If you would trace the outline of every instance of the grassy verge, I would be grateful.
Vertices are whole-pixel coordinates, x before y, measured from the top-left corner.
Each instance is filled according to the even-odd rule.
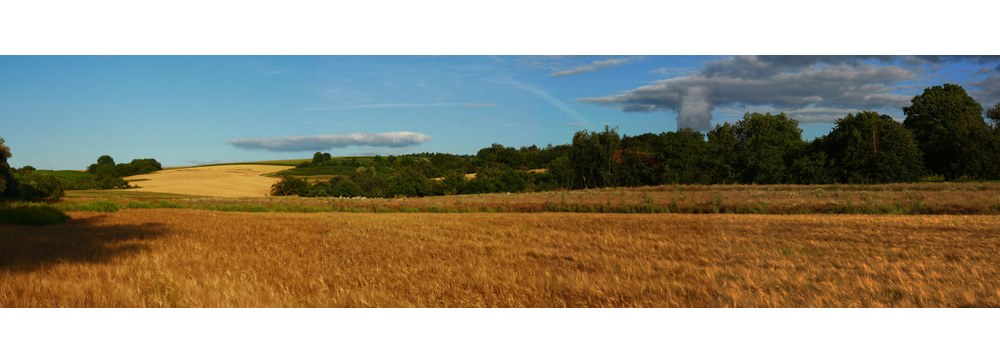
[[[55,205],[56,207],[64,211],[77,211],[100,212],[117,212],[120,206],[116,203],[106,199],[102,199],[98,200],[81,202],[66,202]]]
[[[37,226],[57,224],[62,223],[71,218],[57,208],[45,204],[23,203],[9,205],[0,205],[0,224],[8,224],[31,225]]]
[[[65,191],[65,197],[72,199],[84,199],[88,198],[101,199],[120,199],[124,198],[135,199],[171,199],[194,198],[199,198],[203,196],[155,192],[139,191],[113,190],[71,190]]]

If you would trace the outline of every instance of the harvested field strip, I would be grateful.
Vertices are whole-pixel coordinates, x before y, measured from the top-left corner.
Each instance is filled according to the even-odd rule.
[[[71,222],[47,227],[0,225],[0,307],[923,307],[1000,306],[1000,225],[994,216],[784,216],[759,215],[491,214],[228,213],[178,209],[128,209],[113,213],[72,212]]]
[[[838,187],[834,186],[667,186],[504,194],[457,195],[416,198],[372,199],[364,198],[309,198],[287,197],[225,198],[199,198],[109,197],[119,208],[180,208],[254,212],[372,212],[379,213],[402,212],[453,213],[482,212],[525,213],[556,212],[591,213],[704,213],[763,214],[965,214],[1000,215],[1000,183],[952,183],[948,184],[924,184]]]

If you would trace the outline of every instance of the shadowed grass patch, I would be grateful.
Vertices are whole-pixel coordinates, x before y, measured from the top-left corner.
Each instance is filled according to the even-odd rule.
[[[57,224],[62,223],[71,218],[58,209],[47,205],[25,204],[18,204],[7,207],[0,207],[0,224],[8,224],[31,225],[37,226]]]
[[[104,199],[101,200],[82,202],[68,202],[57,205],[59,208],[65,211],[77,211],[100,212],[117,212],[120,206],[114,202]],[[149,209],[153,207],[145,207]]]

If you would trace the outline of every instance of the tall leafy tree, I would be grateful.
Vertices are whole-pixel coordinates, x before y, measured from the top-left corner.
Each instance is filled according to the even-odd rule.
[[[836,121],[834,129],[826,136],[817,140],[816,144],[833,162],[838,181],[846,183],[876,183],[913,182],[919,180],[923,172],[922,157],[911,133],[888,115],[881,115],[875,112],[866,111],[856,114],[850,114]]]
[[[836,182],[836,168],[825,152],[816,148],[817,140],[807,145],[808,149],[804,155],[794,160],[792,164],[790,181],[799,184],[830,184]]]
[[[986,113],[986,117],[991,120],[993,129],[996,130],[1000,129],[1000,101],[992,108],[988,109]]]
[[[613,186],[617,168],[614,156],[621,146],[621,139],[617,131],[606,126],[604,132],[590,132],[585,130],[576,133],[573,138],[572,147],[569,154],[569,158],[575,178],[574,188],[593,188]]]
[[[783,113],[775,115],[770,114],[746,113],[743,118],[734,125],[734,132],[736,143],[737,161],[741,170],[743,182],[748,183],[783,183],[790,180],[790,174],[789,169],[805,145],[801,137],[802,130],[798,126],[798,121],[788,117]]]
[[[987,172],[990,164],[986,154],[989,135],[987,126],[982,117],[983,109],[961,86],[950,84],[929,87],[911,100],[911,106],[902,108],[906,118],[903,125],[912,132],[928,169],[943,176],[947,181],[966,175],[981,177]]]
[[[101,155],[97,160],[97,164],[111,165],[112,166],[116,165],[115,161],[114,160],[111,156],[107,155]]]
[[[991,130],[990,142],[986,151],[987,155],[986,162],[992,168],[987,168],[990,177],[995,179],[1000,177],[1000,103],[996,103],[994,107],[987,110],[986,114],[991,123],[990,124]]]
[[[666,176],[666,181],[672,183],[686,183],[684,184],[707,182],[708,178],[703,178],[705,157],[708,149],[704,134],[686,127],[673,132],[661,133],[659,146],[656,151],[660,161],[665,164],[669,172]]]
[[[569,155],[564,155],[551,160],[546,167],[546,173],[553,182],[560,188],[568,188],[573,187],[573,184],[576,177],[574,173],[574,169],[569,159]]]
[[[11,157],[11,152],[9,147],[5,145],[4,139],[0,136],[0,197],[13,196],[17,186],[15,182],[9,165],[7,159]]]
[[[736,146],[737,140],[735,134],[734,126],[727,122],[721,125],[716,125],[714,129],[708,132],[707,137],[707,157],[706,166],[712,183],[734,183],[738,181],[740,177],[738,168]]]

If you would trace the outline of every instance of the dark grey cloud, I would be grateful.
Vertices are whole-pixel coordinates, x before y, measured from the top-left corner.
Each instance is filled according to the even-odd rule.
[[[320,151],[351,146],[385,147],[398,148],[420,144],[431,140],[431,136],[419,133],[403,131],[405,132],[357,133],[334,135],[323,135],[288,137],[272,138],[258,138],[234,139],[225,142],[238,148],[252,150],[260,150],[276,152],[285,152]]]
[[[970,90],[969,92],[984,108],[990,108],[996,103],[1000,102],[1000,71],[980,81],[971,82],[970,85],[977,87],[979,90]]]
[[[627,112],[676,111],[679,128],[687,127],[702,131],[711,129],[712,110],[717,106],[766,106],[794,110],[810,108],[871,110],[885,108],[899,108],[908,104],[912,96],[891,93],[898,90],[896,83],[916,78],[917,73],[896,65],[873,65],[861,60],[872,59],[889,63],[896,57],[848,56],[735,56],[708,62],[699,74],[656,81],[652,84],[611,96],[577,99],[585,103],[598,104],[618,107]]]
[[[799,56],[777,55],[766,55],[762,56],[742,56],[730,57],[708,62],[700,73],[708,77],[766,78],[785,72],[792,72],[804,70],[812,67],[817,64],[832,65],[845,65],[856,66],[862,63],[862,60],[876,60],[888,63],[894,62],[899,56],[858,56],[836,55],[807,55]]]
[[[1000,55],[917,55],[913,56],[906,56],[904,61],[915,64],[928,63],[935,64],[950,63],[962,61],[970,62],[981,65],[986,64],[991,64],[1000,62]]]

